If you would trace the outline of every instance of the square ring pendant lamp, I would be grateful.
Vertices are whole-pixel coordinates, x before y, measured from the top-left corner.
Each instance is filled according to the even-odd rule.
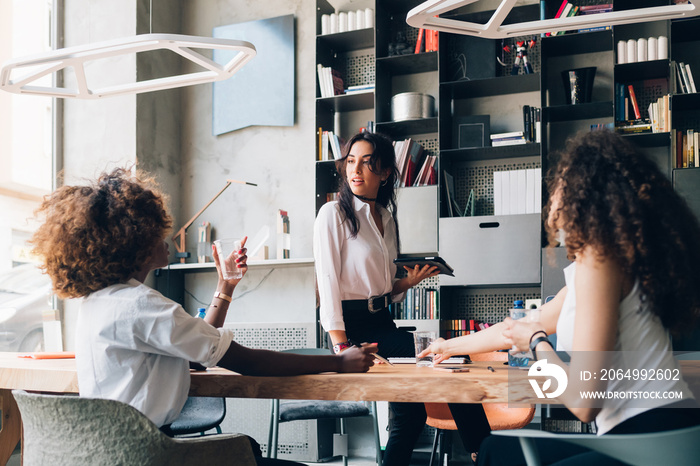
[[[504,25],[502,23],[519,0],[502,0],[487,23],[481,24],[444,17],[437,17],[480,0],[428,0],[409,11],[406,21],[410,26],[450,33],[469,35],[491,39],[496,39],[527,35],[570,30],[585,27],[586,28],[691,17],[700,14],[700,0],[691,0],[687,3],[601,13],[590,15],[522,22]]]
[[[256,55],[256,49],[251,43],[237,40],[170,34],[143,34],[108,41],[60,49],[33,56],[11,60],[5,63],[0,71],[0,89],[14,93],[39,95],[62,98],[94,99],[120,95],[141,93],[224,80],[231,77]],[[90,87],[85,71],[85,64],[95,60],[161,49],[168,49],[206,70],[98,88]],[[69,89],[61,87],[33,85],[38,79],[69,67],[73,68],[77,83],[77,89]],[[226,64],[220,64],[192,49],[213,49],[237,52]],[[22,76],[12,77],[21,73],[25,72]]]

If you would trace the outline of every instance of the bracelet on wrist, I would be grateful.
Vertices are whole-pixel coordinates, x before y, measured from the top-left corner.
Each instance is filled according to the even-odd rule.
[[[545,342],[549,344],[552,348],[553,350],[553,345],[547,337],[545,332],[545,336],[541,336],[537,338],[530,343],[530,349],[532,353],[533,357],[533,358],[536,362],[538,360],[536,352],[536,347],[537,347],[539,343]]]
[[[346,341],[345,342],[341,342],[333,346],[333,353],[338,354],[343,350],[351,346],[350,342]]]
[[[543,330],[538,330],[531,335],[529,342],[531,344],[536,335],[541,334],[539,333],[543,334],[544,337],[548,337],[547,333]]]

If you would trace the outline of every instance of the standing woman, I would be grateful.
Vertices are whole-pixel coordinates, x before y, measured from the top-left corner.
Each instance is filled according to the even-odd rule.
[[[392,142],[384,136],[374,133],[365,132],[354,135],[345,146],[346,155],[336,163],[341,179],[338,201],[326,203],[319,211],[314,227],[314,254],[320,303],[320,316],[322,325],[332,340],[334,352],[339,353],[351,346],[351,342],[377,342],[379,354],[385,357],[411,357],[415,355],[413,336],[409,332],[397,328],[389,311],[389,303],[402,301],[404,292],[424,279],[438,275],[437,268],[428,266],[411,268],[406,267],[407,277],[396,279],[396,267],[393,261],[398,255],[399,239],[396,215],[395,186],[398,175]],[[415,443],[425,424],[426,414],[423,403],[389,403],[394,418],[383,461],[383,465],[408,465]],[[480,405],[450,405],[456,420],[469,433],[467,438],[474,438],[474,448],[466,447],[473,452],[489,432],[488,422]]]

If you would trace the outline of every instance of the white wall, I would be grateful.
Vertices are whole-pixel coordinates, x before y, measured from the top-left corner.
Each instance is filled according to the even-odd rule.
[[[314,218],[315,88],[315,2],[300,0],[253,2],[237,0],[189,0],[184,2],[154,2],[153,32],[211,36],[213,27],[294,13],[296,20],[296,116],[294,127],[251,127],[216,137],[211,134],[212,85],[208,84],[146,94],[87,101],[68,100],[65,104],[65,163],[66,183],[94,177],[103,170],[138,160],[138,167],[153,172],[168,193],[176,230],[224,186],[227,177],[259,183],[258,187],[232,185],[197,221],[211,221],[214,234],[220,237],[244,234],[252,235],[265,224],[273,231],[268,246],[275,258],[275,215],[279,207],[288,210],[291,220],[292,258],[312,257],[312,227]],[[277,269],[266,277],[268,270],[252,270],[235,293],[251,292],[237,302],[228,320],[264,322],[306,322],[315,320],[315,300],[313,267]],[[72,0],[65,2],[65,47],[149,32],[149,0]],[[92,70],[100,78],[134,80],[137,66],[139,78],[177,66],[167,61],[147,62],[130,55],[103,69],[111,76],[100,76],[101,70],[97,63]],[[188,292],[205,302],[210,301],[215,285],[214,273],[188,275],[185,285]],[[66,347],[73,348],[76,303],[68,302],[66,306]],[[188,232],[187,249],[196,253],[196,224]],[[200,305],[189,297],[184,306],[192,312]]]

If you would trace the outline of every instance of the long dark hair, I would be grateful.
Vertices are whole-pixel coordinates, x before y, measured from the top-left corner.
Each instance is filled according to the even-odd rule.
[[[359,230],[359,225],[353,204],[354,200],[354,195],[348,183],[346,176],[346,170],[347,158],[351,148],[356,142],[365,141],[372,145],[373,151],[370,160],[370,170],[377,175],[389,167],[390,171],[389,177],[380,186],[377,196],[376,203],[387,209],[392,215],[396,231],[397,248],[399,248],[399,235],[397,219],[397,210],[395,185],[399,175],[396,165],[394,148],[391,140],[385,136],[377,133],[362,132],[354,135],[345,145],[343,149],[343,158],[336,161],[336,167],[340,176],[340,186],[338,200],[339,205],[345,217],[344,221],[349,221],[352,237],[356,237]]]
[[[696,283],[700,273],[700,225],[685,201],[674,190],[670,181],[659,169],[656,164],[617,134],[606,130],[585,133],[569,141],[548,181],[549,192],[554,193],[558,188],[561,193],[561,207],[553,214],[557,224],[566,232],[566,248],[570,257],[588,246],[599,255],[613,258],[628,276],[639,280],[645,299],[650,301],[652,311],[660,318],[664,326],[675,334],[680,334],[683,329],[693,329],[693,323],[700,314],[700,286]],[[556,233],[554,225],[546,225],[551,244]],[[551,210],[552,200],[551,196],[544,212]]]

